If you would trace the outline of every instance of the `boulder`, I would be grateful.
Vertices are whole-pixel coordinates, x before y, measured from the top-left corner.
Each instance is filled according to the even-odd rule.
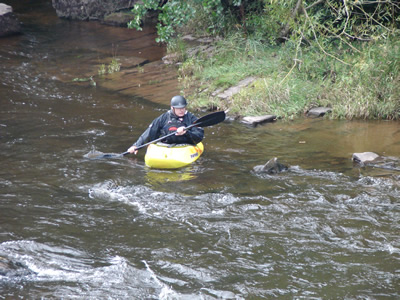
[[[371,152],[365,152],[361,153],[353,153],[352,158],[353,161],[362,165],[363,165],[366,163],[371,162],[378,158],[379,156],[378,154]]]
[[[361,153],[354,153],[352,157],[353,161],[358,164],[362,167],[369,167],[382,169],[394,171],[400,171],[400,159],[396,157],[389,157],[379,156],[378,154],[371,152],[365,152]]]
[[[137,1],[138,0],[121,0],[117,1],[113,0],[52,0],[52,4],[56,12],[58,17],[65,18],[83,20],[103,20],[104,16],[122,10],[132,8]]]
[[[0,37],[8,36],[21,33],[21,28],[20,23],[14,13],[12,7],[3,3],[0,3]]]
[[[258,165],[253,168],[253,170],[256,174],[257,173],[275,174],[288,170],[288,167],[282,164],[277,160],[279,159],[275,157],[271,159],[265,164],[263,165]]]

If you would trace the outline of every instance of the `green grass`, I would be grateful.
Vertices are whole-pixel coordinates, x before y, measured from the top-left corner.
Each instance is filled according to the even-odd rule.
[[[216,43],[214,52],[211,58],[202,55],[186,60],[179,69],[185,94],[192,100],[191,107],[200,109],[229,109],[231,113],[238,115],[254,115],[273,114],[283,118],[292,118],[301,115],[312,107],[327,106],[332,108],[331,118],[362,119],[400,119],[400,39],[394,39],[381,42],[373,42],[354,45],[360,52],[344,47],[331,48],[330,53],[347,64],[342,63],[333,57],[326,55],[317,49],[309,49],[298,51],[290,44],[273,47],[235,35]],[[250,76],[257,77],[256,81],[228,100],[222,100],[212,94],[218,90],[223,90],[235,85],[241,80]]]

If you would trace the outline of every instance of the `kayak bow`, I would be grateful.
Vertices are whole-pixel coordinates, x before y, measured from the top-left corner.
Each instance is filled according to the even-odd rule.
[[[176,169],[184,167],[194,162],[200,157],[204,150],[204,146],[201,142],[196,145],[183,144],[171,146],[172,145],[160,143],[156,144],[150,144],[147,149],[145,157],[145,164],[151,168],[164,169]]]

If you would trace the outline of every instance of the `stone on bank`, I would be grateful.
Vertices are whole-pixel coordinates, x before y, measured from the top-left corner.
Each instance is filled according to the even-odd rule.
[[[249,116],[243,117],[242,122],[243,123],[254,127],[261,124],[268,122],[275,122],[277,117],[274,115],[265,115],[263,116]]]

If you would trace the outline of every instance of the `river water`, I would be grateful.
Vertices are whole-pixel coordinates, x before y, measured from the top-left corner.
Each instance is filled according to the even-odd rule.
[[[92,160],[85,156],[90,151],[121,153],[138,137],[152,119],[168,108],[169,95],[163,103],[153,100],[166,96],[161,92],[149,97],[122,94],[97,87],[65,81],[58,61],[77,67],[76,59],[80,52],[107,50],[119,44],[120,55],[130,55],[123,36],[147,41],[141,57],[155,62],[165,54],[165,49],[154,44],[154,32],[150,30],[140,33],[89,22],[74,22],[58,19],[46,0],[15,7],[23,24],[24,35],[0,39],[0,227],[0,258],[13,264],[9,271],[0,273],[0,299],[373,299],[398,299],[400,295],[400,227],[399,172],[382,169],[362,168],[353,165],[351,158],[354,152],[372,151],[384,156],[396,158],[400,156],[400,128],[398,122],[372,121],[335,121],[323,119],[301,119],[290,122],[281,121],[252,128],[235,121],[206,128],[205,153],[194,165],[177,171],[150,170],[143,163],[144,152],[124,158]],[[251,169],[273,157],[289,166],[289,171],[274,175],[256,174]]]

